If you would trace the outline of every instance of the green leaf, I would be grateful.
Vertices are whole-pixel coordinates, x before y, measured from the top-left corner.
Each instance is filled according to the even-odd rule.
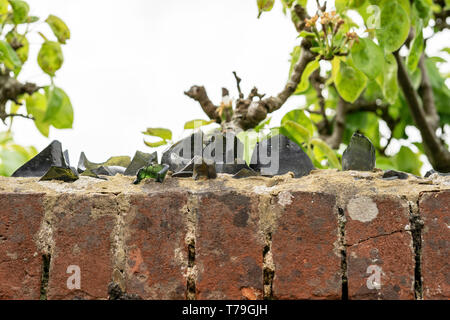
[[[349,7],[355,9],[353,8],[358,8],[364,4],[366,0],[348,0],[348,5]]]
[[[21,69],[22,63],[19,57],[9,43],[3,40],[0,40],[0,61],[4,63],[7,68],[16,71]]]
[[[408,172],[420,176],[420,170],[423,164],[419,157],[420,155],[415,153],[409,148],[405,146],[402,146],[397,154],[393,157],[393,161],[396,165],[396,168],[401,171]]]
[[[352,103],[357,100],[365,88],[367,83],[367,77],[360,71],[352,67],[341,61],[340,66],[340,70],[336,76],[335,82],[337,91],[344,100]]]
[[[259,138],[259,134],[254,131],[250,130],[251,131],[241,131],[241,132],[237,134],[237,138],[240,140],[243,145],[243,158],[247,165],[251,165],[250,164],[252,157],[254,151]]]
[[[410,20],[408,14],[400,3],[396,1],[388,1],[383,7],[381,12],[380,23],[381,29],[377,29],[376,32],[377,37],[386,52],[393,52],[399,49],[404,43],[408,36],[410,27]]]
[[[57,17],[53,15],[49,15],[47,19],[45,21],[50,27],[60,43],[65,44],[66,40],[70,39],[70,31],[66,24],[65,25],[64,21]]]
[[[383,95],[388,102],[392,104],[396,101],[399,92],[397,70],[398,72],[398,66],[395,58],[392,53],[385,56],[385,60],[384,64],[383,73],[376,79],[383,91]]]
[[[33,157],[37,154],[37,150],[33,147],[25,147],[18,145],[14,143],[12,133],[8,131],[4,132],[0,132],[0,176],[9,176],[15,171],[22,165]]]
[[[22,35],[17,32],[13,30],[12,30],[6,35],[6,39],[10,45],[14,44],[18,44],[22,47],[16,49],[16,53],[22,63],[26,62],[28,60],[29,48],[29,42],[26,37],[25,35]]]
[[[163,128],[147,128],[147,130],[142,134],[147,135],[161,138],[164,140],[171,140],[172,138],[172,134],[171,130]]]
[[[260,122],[254,129],[256,132],[260,132],[262,130],[267,126],[270,124],[272,118],[270,117]]]
[[[257,0],[257,4],[259,12],[258,17],[259,18],[263,12],[267,12],[272,10],[273,6],[274,6],[275,0]]]
[[[65,129],[72,128],[73,122],[73,110],[71,102],[69,98],[65,92],[61,89],[57,87],[45,87],[46,96],[47,100],[47,108],[44,120],[50,122],[51,125],[58,129]]]
[[[319,68],[319,63],[318,59],[313,61],[309,62],[306,66],[302,74],[300,83],[299,84],[294,94],[298,94],[302,93],[308,89],[310,83],[309,78],[312,73]]]
[[[420,18],[425,20],[426,19],[430,16],[432,10],[431,9],[431,5],[425,0],[414,0],[414,8]]]
[[[416,35],[412,43],[411,47],[410,52],[407,58],[406,63],[409,70],[412,71],[416,70],[424,48],[424,40],[422,28],[423,28],[423,24],[421,20],[420,19],[416,26]]]
[[[301,54],[301,47],[299,46],[295,46],[293,50],[290,55],[291,55],[290,64],[289,75],[289,79],[291,76],[295,65],[299,59]]]
[[[311,137],[309,131],[303,126],[302,125],[290,120],[286,120],[282,125],[280,129],[281,129],[281,133],[285,135],[289,138],[295,142],[300,146],[304,143],[309,143],[309,141]]]
[[[395,166],[395,164],[393,162],[392,157],[388,157],[377,155],[376,158],[376,167],[383,170],[392,170]]]
[[[149,142],[144,140],[144,142],[148,147],[155,148],[162,146],[167,144],[167,141],[166,140],[162,140],[157,142]]]
[[[9,4],[8,0],[0,0],[0,15],[4,15],[8,13],[8,8]]]
[[[45,41],[42,45],[40,50],[38,54],[38,63],[42,70],[50,76],[54,76],[56,71],[60,69],[64,61],[64,59],[60,43],[51,41]]]
[[[10,3],[13,9],[13,20],[14,24],[19,24],[27,22],[28,12],[29,14],[29,6],[25,1],[17,0],[9,0]]]
[[[49,132],[50,122],[44,120],[47,108],[47,100],[46,96],[36,91],[33,95],[26,97],[26,103],[27,113],[34,117],[34,122],[37,128],[45,137],[49,137]]]
[[[205,126],[210,124],[215,123],[215,120],[210,120],[210,121],[198,119],[194,120],[192,120],[185,123],[184,128],[185,129],[196,129],[200,127]],[[169,140],[171,139],[170,137]]]
[[[310,142],[315,148],[319,148],[321,152],[325,155],[328,160],[329,164],[332,168],[341,169],[341,166],[339,160],[336,155],[336,153],[322,140],[317,138],[313,138]]]
[[[358,42],[353,45],[351,52],[352,59],[355,66],[357,68],[361,71],[370,79],[375,79],[383,70],[384,58],[384,54],[382,49],[371,40],[367,38],[360,38]]]
[[[300,125],[305,128],[308,132],[310,137],[312,137],[314,133],[314,129],[315,127],[313,123],[303,110],[297,109],[298,110],[293,110],[285,114],[282,119],[281,122],[282,125],[286,123],[288,121],[292,121]]]

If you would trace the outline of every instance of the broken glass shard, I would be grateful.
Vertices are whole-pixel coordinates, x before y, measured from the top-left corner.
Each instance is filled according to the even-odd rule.
[[[389,171],[385,171],[382,177],[383,179],[388,180],[392,180],[399,179],[404,180],[408,179],[408,174],[406,173],[393,170],[387,170]]]
[[[114,175],[118,173],[125,173],[125,168],[130,165],[131,161],[130,157],[126,156],[121,156],[113,157],[109,158],[106,162],[102,163],[94,163],[89,161],[86,156],[84,152],[82,152],[79,160],[77,169],[79,173],[82,173],[88,169],[95,173],[97,169],[105,175]],[[113,172],[115,174],[109,174]],[[110,169],[105,169],[109,167]],[[99,168],[104,167],[101,169]]]
[[[234,179],[238,179],[252,177],[254,176],[258,176],[258,173],[250,168],[248,166],[247,168],[243,168],[238,172],[231,177]]]
[[[441,176],[450,176],[450,173],[444,173],[438,172],[432,169],[433,170],[430,170],[426,173],[424,177],[427,178],[434,174],[437,174]]]
[[[45,175],[49,170],[52,167],[68,168],[69,167],[65,160],[62,150],[62,146],[60,142],[55,140],[51,143],[42,151],[18,169],[13,173],[12,177],[41,177]]]
[[[195,156],[184,168],[177,172],[173,174],[172,173],[172,177],[179,178],[186,178],[191,177],[193,176],[194,166],[194,162],[197,161],[197,162],[201,161],[199,156]]]
[[[115,176],[117,174],[124,174],[126,168],[118,166],[100,166],[100,167],[92,169],[91,171],[95,174],[98,175]]]
[[[215,162],[211,160],[204,159],[203,157],[198,157],[198,156],[194,158],[194,162],[193,175],[194,180],[199,180],[200,178],[207,179],[214,179],[218,176],[217,175],[215,167]]]
[[[138,171],[136,179],[133,183],[135,184],[139,184],[142,180],[149,178],[155,179],[157,183],[158,182],[162,183],[164,180],[166,175],[169,170],[169,166],[167,165],[154,164],[147,167],[143,168],[142,168]]]
[[[71,168],[65,167],[61,167],[51,166],[50,168],[40,180],[41,181],[59,180],[62,181],[67,182],[71,182],[75,181],[79,179],[77,172]]]
[[[308,175],[315,168],[311,160],[301,147],[285,136],[281,134],[269,138],[258,143],[257,144],[253,154],[250,167],[264,176],[270,176],[281,175],[292,172],[296,178]]]
[[[373,145],[369,139],[362,134],[355,132],[353,135],[347,148],[344,152],[342,158],[342,167],[344,171],[348,170],[365,171],[372,171],[375,167],[376,158],[375,153],[375,149]]]
[[[171,146],[168,150],[164,152],[161,159],[161,163],[169,165],[169,169],[173,172],[178,172],[184,168],[195,156],[202,156],[203,144],[203,133],[199,131],[195,133],[178,142]]]
[[[225,133],[227,134],[217,133],[211,135],[210,139],[203,151],[203,157],[208,160],[216,162],[216,172],[219,173],[235,174],[242,169],[248,167],[243,159],[243,154],[244,146],[236,136],[230,132]]]
[[[137,174],[138,170],[144,167],[146,167],[152,164],[157,162],[157,152],[155,152],[151,154],[138,151],[137,151],[134,156],[130,164],[126,169],[124,173],[124,175],[129,176],[133,176]]]

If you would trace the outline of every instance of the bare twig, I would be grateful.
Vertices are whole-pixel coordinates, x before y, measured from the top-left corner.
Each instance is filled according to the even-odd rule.
[[[233,70],[233,74],[236,80],[237,87],[239,95],[239,98],[242,99],[244,98],[244,95],[241,90],[240,84],[242,79],[238,77],[236,72],[234,71]]]

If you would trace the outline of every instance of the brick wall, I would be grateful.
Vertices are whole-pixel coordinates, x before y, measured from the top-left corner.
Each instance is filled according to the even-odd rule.
[[[435,181],[411,176],[408,180],[382,180],[380,172],[368,173],[321,170],[298,180],[288,175],[271,178],[255,177],[237,180],[224,175],[215,180],[196,181],[168,177],[163,184],[148,181],[140,185],[132,185],[132,178],[117,176],[106,181],[83,177],[74,183],[46,182],[22,178],[0,178],[0,299],[107,299],[115,293],[124,298],[163,299],[450,299],[449,261],[450,241],[450,180]]]

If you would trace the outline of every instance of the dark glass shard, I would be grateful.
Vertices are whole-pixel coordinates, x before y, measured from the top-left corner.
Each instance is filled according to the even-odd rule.
[[[376,158],[375,153],[375,149],[373,145],[369,139],[362,134],[355,132],[353,135],[347,148],[344,152],[342,158],[342,167],[344,171],[348,170],[365,171],[372,171],[375,167]]]
[[[186,171],[182,170],[182,171],[172,174],[172,177],[177,178],[191,178],[193,175],[193,171]]]
[[[253,153],[250,167],[264,176],[269,176],[282,175],[292,171],[297,179],[298,178],[308,175],[315,168],[311,160],[301,147],[284,135],[280,134],[257,143],[256,147]]]
[[[40,180],[40,181],[61,180],[59,181],[69,182],[73,182],[79,179],[77,172],[71,168],[65,167],[61,167],[51,166],[50,168]]]
[[[450,173],[444,173],[438,172],[432,169],[433,170],[430,170],[426,173],[424,177],[427,178],[434,174],[437,174],[441,176],[450,176]]]
[[[179,178],[186,178],[191,177],[193,176],[194,166],[194,162],[199,160],[202,157],[196,156],[184,167],[184,168],[177,172],[173,174],[172,173],[172,177]]]
[[[405,180],[409,177],[407,173],[397,171],[393,170],[387,170],[389,171],[385,171],[382,177],[383,179],[388,180],[393,180],[398,179]]]
[[[70,167],[70,159],[68,150],[65,150],[63,153],[63,155],[65,162],[67,165],[68,166]]]
[[[234,134],[230,132],[226,133],[227,134],[217,133],[213,134],[203,151],[203,157],[208,160],[216,162],[216,172],[219,173],[235,174],[242,169],[248,167],[243,159],[243,154],[244,146]]]
[[[203,133],[199,131],[172,145],[167,151],[162,154],[161,163],[169,165],[169,170],[173,172],[178,172],[184,168],[195,156],[202,156],[203,152]]]
[[[215,179],[217,176],[215,165],[214,161],[205,159],[202,157],[197,157],[194,157],[193,162],[194,162],[193,175],[194,180],[198,180],[201,178],[211,179]]]
[[[18,169],[13,173],[12,177],[41,177],[45,175],[51,167],[70,168],[69,167],[64,158],[62,150],[62,144],[56,140],[51,143],[42,151]]]
[[[130,164],[126,169],[124,173],[124,175],[128,176],[132,176],[136,175],[140,168],[146,167],[152,164],[157,162],[157,152],[155,152],[151,154],[138,151],[137,151],[134,156]]]
[[[136,179],[133,183],[138,184],[143,180],[148,178],[152,178],[161,183],[164,181],[166,175],[169,170],[169,166],[167,165],[154,164],[147,167],[143,168],[142,168],[138,171]]]
[[[252,169],[248,167],[247,168],[243,168],[238,172],[231,177],[234,179],[238,179],[251,177],[256,176],[258,176],[258,173]]]

